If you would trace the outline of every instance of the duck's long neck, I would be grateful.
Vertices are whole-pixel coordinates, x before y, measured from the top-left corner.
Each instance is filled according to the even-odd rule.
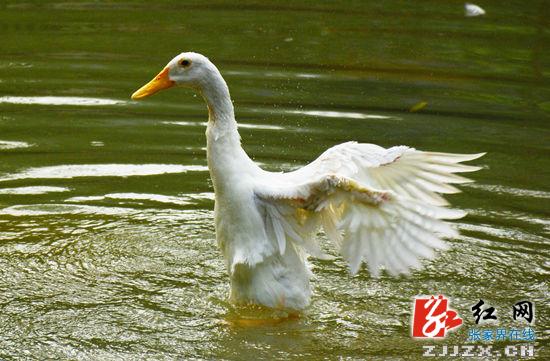
[[[226,184],[232,183],[230,178],[236,176],[256,166],[241,147],[240,139],[234,114],[234,110],[227,85],[223,78],[217,69],[214,70],[206,83],[201,84],[201,93],[207,104],[209,115],[209,119],[206,132],[207,142],[207,151],[208,163],[211,175],[214,185],[216,191],[224,189]]]
[[[208,131],[215,138],[219,138],[223,136],[227,136],[239,139],[234,113],[233,105],[230,96],[228,86],[219,72],[216,68],[201,86],[201,93],[207,104],[209,115]],[[209,141],[218,139],[208,139]]]

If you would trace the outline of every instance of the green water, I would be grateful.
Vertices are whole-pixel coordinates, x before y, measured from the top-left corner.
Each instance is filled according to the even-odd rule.
[[[536,304],[536,356],[548,360],[550,343],[549,279],[550,271],[550,57],[549,4],[544,1],[479,1],[487,16],[464,18],[462,1],[223,2],[175,1],[3,1],[0,5],[0,360],[53,360],[302,359],[307,360],[420,359],[424,342],[410,338],[412,301],[416,295],[446,294],[466,323],[442,344],[464,344],[474,323],[469,308],[481,298],[497,309],[500,327],[517,327],[511,318],[511,304],[525,298]],[[182,89],[163,92],[141,103],[130,101],[128,96],[181,51],[201,51],[218,65],[231,90],[245,150],[268,170],[293,169],[308,162],[327,148],[349,139],[388,146],[404,144],[425,150],[465,153],[489,152],[477,162],[484,169],[470,176],[477,181],[449,199],[457,207],[470,213],[457,223],[462,235],[450,241],[451,248],[410,277],[371,279],[365,270],[351,278],[343,261],[314,261],[313,303],[300,319],[274,324],[245,326],[233,321],[240,317],[268,317],[253,310],[236,310],[227,302],[228,280],[213,229],[213,190],[206,170],[204,124],[207,114],[201,99]],[[422,101],[428,104],[417,112],[408,111]],[[104,103],[89,106],[97,97]],[[516,343],[500,342],[494,348]]]

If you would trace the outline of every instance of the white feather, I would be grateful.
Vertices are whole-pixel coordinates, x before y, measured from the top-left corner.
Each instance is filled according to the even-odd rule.
[[[465,16],[468,17],[473,17],[483,15],[486,13],[484,9],[483,9],[477,5],[469,3],[465,3]]]

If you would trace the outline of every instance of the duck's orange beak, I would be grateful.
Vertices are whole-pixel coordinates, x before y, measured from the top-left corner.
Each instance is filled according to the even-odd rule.
[[[156,77],[132,94],[131,98],[134,100],[140,99],[152,95],[161,90],[169,88],[175,85],[175,82],[169,79],[169,68],[165,67]]]

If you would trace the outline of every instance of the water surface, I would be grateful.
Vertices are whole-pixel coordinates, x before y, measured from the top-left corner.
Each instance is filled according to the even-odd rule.
[[[483,1],[487,16],[465,19],[461,2],[422,1],[346,2],[215,2],[76,1],[6,1],[0,4],[0,318],[0,360],[55,359],[100,360],[249,359],[420,359],[422,343],[410,339],[411,305],[415,295],[444,293],[463,317],[466,325],[450,336],[449,344],[464,343],[473,322],[468,309],[481,298],[499,310],[501,326],[514,326],[506,310],[521,298],[536,303],[537,354],[549,358],[550,190],[550,106],[548,4],[543,1]],[[372,279],[365,270],[351,278],[343,261],[314,261],[314,302],[299,320],[261,325],[235,322],[237,318],[267,316],[256,310],[237,310],[227,302],[228,280],[213,230],[213,191],[206,167],[204,130],[207,113],[201,99],[184,89],[163,92],[143,102],[132,102],[128,96],[181,51],[203,52],[217,64],[231,88],[245,150],[268,170],[290,170],[307,163],[329,147],[349,139],[388,146],[403,144],[426,150],[465,153],[489,152],[476,163],[484,168],[471,176],[477,181],[449,199],[456,207],[468,211],[469,216],[457,222],[462,236],[450,241],[451,249],[410,277]]]

